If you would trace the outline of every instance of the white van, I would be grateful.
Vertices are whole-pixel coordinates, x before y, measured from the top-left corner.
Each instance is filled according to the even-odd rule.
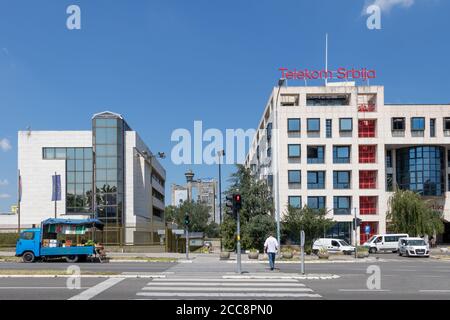
[[[321,248],[325,248],[328,252],[332,253],[341,252],[345,254],[350,254],[355,251],[355,247],[351,246],[343,240],[342,239],[322,238],[321,238],[316,240],[313,244],[313,246],[312,250],[314,254],[317,254]]]
[[[370,253],[374,253],[382,251],[386,251],[397,252],[398,248],[399,239],[409,237],[409,234],[378,234],[380,235],[375,235],[371,237],[368,241],[363,244],[363,246],[368,247]]]

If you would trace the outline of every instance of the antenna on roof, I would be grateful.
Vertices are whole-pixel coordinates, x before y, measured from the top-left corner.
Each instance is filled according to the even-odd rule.
[[[28,126],[27,129],[27,135],[28,137],[31,136],[31,126]]]
[[[326,39],[325,48],[325,72],[326,70],[325,79],[325,87],[327,84],[328,68],[328,33],[326,33],[326,37],[325,41]]]

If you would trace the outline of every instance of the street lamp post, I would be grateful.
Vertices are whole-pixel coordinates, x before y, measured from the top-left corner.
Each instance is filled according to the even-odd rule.
[[[276,171],[276,193],[275,197],[276,201],[276,219],[277,235],[277,239],[280,249],[281,245],[280,238],[281,238],[280,225],[280,210],[279,187],[280,187],[279,180],[278,158],[279,152],[278,150],[279,146],[279,135],[278,128],[279,130],[278,121],[278,103],[281,87],[286,84],[286,79],[282,78],[278,80],[278,90],[276,98],[275,109],[275,120],[276,146],[275,155],[274,159],[276,160],[274,167]]]
[[[219,158],[218,166],[219,168],[219,223],[221,226],[222,222],[222,199],[221,194],[222,196],[221,189],[221,157],[225,156],[225,151],[223,150],[221,150],[217,152],[217,154]]]
[[[191,185],[193,181],[194,173],[191,171],[193,170],[188,170],[185,174],[186,179],[187,183],[187,199],[189,205],[191,201]],[[189,229],[188,231],[189,226],[186,224],[185,224],[186,244],[186,260],[189,260]]]

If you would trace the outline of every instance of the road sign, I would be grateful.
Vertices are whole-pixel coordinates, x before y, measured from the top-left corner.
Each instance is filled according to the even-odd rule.
[[[183,235],[185,232],[185,230],[183,229],[172,229],[172,233],[176,235]]]
[[[366,235],[370,234],[370,225],[366,225],[365,228],[365,233]]]

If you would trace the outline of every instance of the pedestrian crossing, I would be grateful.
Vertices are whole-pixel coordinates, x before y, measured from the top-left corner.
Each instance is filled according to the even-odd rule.
[[[161,278],[152,280],[136,294],[138,299],[184,299],[188,300],[201,299],[317,299],[322,297],[318,294],[295,279],[235,279],[213,278],[186,278],[174,277],[172,278]]]

